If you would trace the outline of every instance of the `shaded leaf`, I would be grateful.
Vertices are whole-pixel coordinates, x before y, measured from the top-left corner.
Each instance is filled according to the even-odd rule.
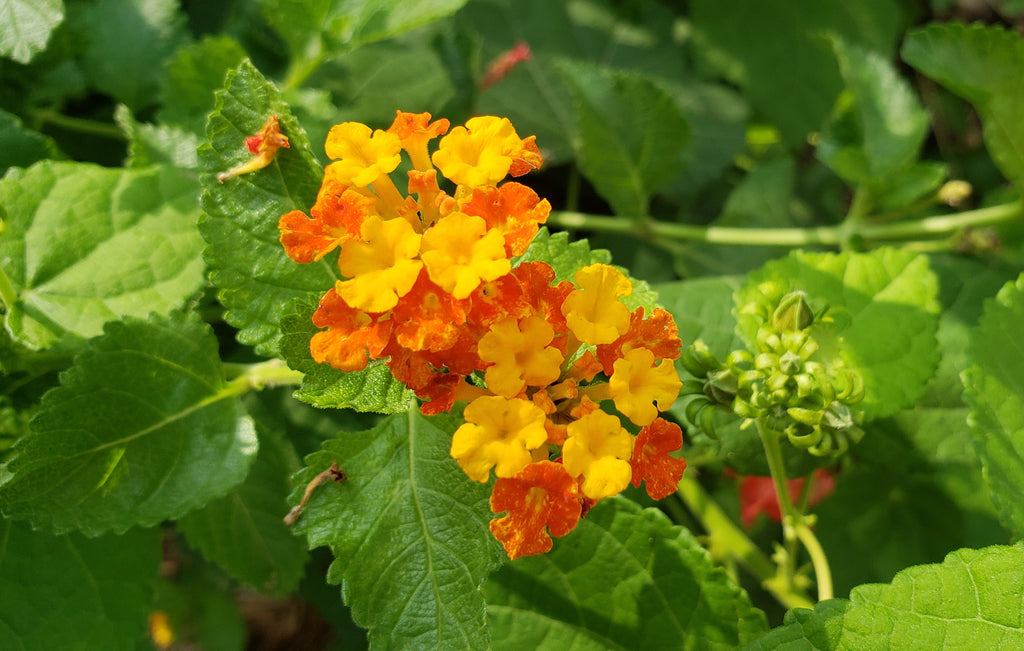
[[[492,636],[495,649],[620,649],[624,648],[677,649],[736,648],[762,633],[766,627],[763,613],[751,605],[747,596],[721,569],[714,567],[709,555],[685,529],[673,526],[659,510],[643,509],[624,498],[604,500],[587,513],[573,532],[556,542],[551,553],[519,559],[503,567],[485,585]]]
[[[887,58],[837,37],[832,42],[850,101],[841,100],[832,122],[826,130],[816,151],[818,157],[847,181],[853,183],[885,183],[889,175],[910,165],[915,159],[929,131],[929,118],[910,86],[896,71]],[[853,123],[850,133],[845,133],[840,125],[844,121],[842,113],[848,113]]]
[[[26,128],[17,116],[0,109],[0,178],[9,167],[26,167],[39,160],[47,158],[60,158],[61,156],[54,141],[41,133]]]
[[[228,36],[209,36],[198,42],[180,48],[168,62],[160,86],[161,109],[158,113],[159,122],[183,127],[197,134],[203,134],[208,115],[214,108],[214,93],[223,87],[227,70],[236,69],[246,57],[246,53],[236,40]]]
[[[21,343],[38,349],[63,344],[78,345],[80,339],[99,335],[105,322],[125,316],[143,317],[152,311],[164,313],[179,307],[203,285],[202,243],[196,229],[195,182],[173,168],[153,167],[137,170],[111,169],[83,163],[43,161],[25,170],[16,170],[0,181],[0,202],[6,210],[5,230],[0,237],[0,265],[11,281],[18,298],[6,315],[7,327]]]
[[[499,564],[502,551],[487,529],[492,515],[488,505],[489,487],[469,480],[449,455],[451,435],[459,421],[449,416],[427,418],[414,411],[393,416],[371,431],[341,434],[306,459],[308,467],[294,478],[299,488],[290,497],[297,504],[307,482],[336,461],[348,476],[341,484],[328,481],[317,488],[294,527],[307,536],[310,547],[328,545],[335,557],[327,579],[342,584],[342,593],[356,623],[367,629],[372,647],[476,649],[488,647],[484,600],[479,588],[486,575]]]
[[[34,56],[45,48],[52,32],[64,19],[64,8],[62,0],[0,0],[0,56],[9,57],[22,64],[28,63]]]
[[[390,38],[454,13],[465,4],[467,0],[436,0],[412,3],[395,0],[378,0],[371,3],[357,2],[353,0],[260,0],[260,4],[269,21],[288,44],[293,55],[301,59],[309,59],[354,49],[358,46]]]
[[[86,651],[96,649],[133,651],[145,639],[147,616],[153,603],[155,586],[161,554],[159,529],[135,529],[119,536],[111,535],[90,539],[75,532],[61,537],[32,531],[27,524],[0,518],[0,647],[7,649],[62,649]]]
[[[770,0],[754,3],[737,0],[696,0],[692,5],[692,18],[697,44],[695,51],[710,64],[743,89],[755,112],[779,128],[784,142],[792,148],[803,145],[808,134],[820,128],[843,87],[839,68],[823,36],[830,33],[886,57],[894,51],[903,18],[900,5],[883,0],[869,0],[853,3],[836,0]]]
[[[302,385],[295,393],[295,397],[314,406],[324,408],[351,408],[362,412],[395,413],[406,410],[415,396],[404,385],[396,380],[382,361],[372,361],[365,370],[353,372],[345,372],[315,361],[310,352],[310,339],[319,329],[314,326],[311,318],[316,305],[301,301],[295,301],[282,321],[281,355],[287,360],[290,367],[305,374]]]
[[[162,164],[185,170],[196,170],[198,166],[197,148],[199,143],[199,137],[178,127],[141,123],[136,121],[127,106],[119,105],[115,111],[115,120],[129,140],[129,154],[125,166],[131,168]]]
[[[277,225],[281,215],[292,210],[308,211],[314,203],[323,173],[303,132],[275,87],[247,61],[228,74],[224,89],[217,93],[216,108],[207,125],[207,141],[199,149],[203,188],[202,206],[206,214],[199,228],[208,245],[206,256],[220,301],[227,309],[225,319],[240,330],[237,336],[240,342],[254,346],[259,354],[274,356],[279,346],[280,320],[286,306],[295,298],[317,299],[337,279],[337,270],[327,261],[302,266],[289,259],[280,243]],[[214,176],[251,157],[243,140],[258,131],[272,114],[278,117],[282,132],[290,139],[290,148],[278,150],[273,162],[263,170],[218,183]]]
[[[7,479],[0,487],[0,503],[5,514],[60,533],[76,528],[90,535],[125,530],[134,525],[148,526],[178,517],[228,492],[244,479],[258,448],[253,426],[236,397],[247,387],[225,385],[215,338],[209,328],[194,317],[176,316],[108,323],[104,335],[93,340],[62,378],[62,385],[44,395],[41,411],[31,423],[32,433],[18,442],[15,456],[1,472]]]
[[[934,372],[939,359],[935,336],[938,324],[937,279],[929,269],[927,257],[904,250],[883,248],[867,253],[822,254],[795,252],[785,258],[767,263],[760,271],[749,274],[746,286],[735,295],[739,334],[753,347],[760,322],[757,316],[741,313],[744,305],[764,299],[757,286],[770,281],[784,292],[804,290],[813,309],[819,310],[827,306],[835,325],[816,326],[812,332],[824,351],[838,351],[847,366],[860,372],[864,379],[866,396],[856,407],[863,410],[867,420],[890,415],[916,402]]]
[[[1008,283],[986,304],[985,311],[971,337],[972,366],[962,374],[966,391],[965,396],[971,408],[970,420],[976,450],[982,462],[985,479],[1004,525],[1019,539],[1024,537],[1024,344],[1020,336],[1020,325],[1024,320],[1024,275],[1014,283]]]
[[[283,595],[291,593],[299,585],[308,556],[302,540],[293,535],[281,518],[288,512],[287,495],[291,488],[288,478],[297,468],[297,460],[289,443],[277,434],[259,430],[260,449],[244,482],[229,494],[185,515],[175,523],[192,546],[200,550],[205,557],[222,568],[233,578],[253,586],[265,593]]]
[[[919,71],[973,104],[981,117],[985,143],[993,160],[1007,178],[1020,187],[1024,184],[1024,127],[1019,118],[1024,99],[1024,90],[1019,81],[1024,72],[1024,39],[1014,32],[1001,27],[948,23],[928,26],[908,33],[901,51],[904,60]]]
[[[187,38],[184,19],[177,0],[97,0],[79,7],[69,24],[84,43],[80,64],[92,86],[137,110],[150,106],[156,102],[161,70],[165,61]]]
[[[681,153],[688,141],[689,127],[671,94],[652,80],[635,73],[613,72],[591,64],[564,62],[558,67],[574,100],[578,140],[578,160],[581,169],[600,195],[607,200],[617,214],[632,217],[647,215],[651,196],[674,177]]]

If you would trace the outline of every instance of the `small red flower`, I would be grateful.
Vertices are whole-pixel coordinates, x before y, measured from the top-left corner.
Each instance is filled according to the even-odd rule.
[[[669,453],[681,449],[683,441],[681,428],[677,424],[658,418],[649,425],[642,428],[635,442],[631,461],[633,486],[638,487],[643,480],[647,493],[652,499],[659,500],[675,492],[686,466],[685,459],[672,457]]]
[[[496,479],[490,503],[492,511],[496,513],[508,512],[506,516],[493,520],[490,524],[490,530],[503,545],[510,559],[546,553],[554,546],[550,536],[561,537],[570,532],[577,524],[581,515],[581,505],[578,485],[561,464],[549,461],[542,461],[528,465],[513,477]]]
[[[754,523],[758,514],[763,513],[775,522],[781,522],[781,513],[772,477],[744,476],[740,485],[740,497],[741,521],[745,527],[750,528]],[[835,486],[835,478],[825,470],[819,469],[813,473],[808,505],[813,507],[830,494]],[[798,499],[804,484],[804,477],[787,481],[791,501]]]

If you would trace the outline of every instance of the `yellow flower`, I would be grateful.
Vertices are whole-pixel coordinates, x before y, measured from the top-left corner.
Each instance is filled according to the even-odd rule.
[[[397,304],[398,298],[409,293],[424,263],[416,258],[419,251],[422,236],[416,233],[407,221],[399,219],[384,221],[379,216],[371,215],[363,223],[361,229],[362,239],[348,242],[341,251],[338,262],[340,272],[351,280],[336,282],[336,291],[349,306],[372,314],[389,310]]]
[[[593,411],[568,425],[566,439],[562,449],[563,464],[572,477],[583,476],[582,491],[590,499],[599,499],[617,494],[626,488],[631,478],[631,468],[629,462],[632,454],[633,438],[621,425],[620,421],[615,416],[599,411]]]
[[[345,122],[331,128],[326,141],[325,150],[329,158],[336,161],[329,166],[334,176],[342,183],[350,186],[365,187],[375,182],[378,178],[395,170],[401,161],[401,140],[397,135],[381,130],[372,131],[367,125],[354,122]]]
[[[654,362],[654,354],[646,348],[636,348],[625,353],[623,357],[614,362],[612,375],[609,380],[609,391],[617,409],[637,425],[644,426],[651,424],[657,416],[659,411],[667,409],[673,404],[678,396],[682,383],[671,360],[663,360],[655,367]]]
[[[575,276],[575,284],[580,288],[572,292],[563,302],[561,310],[567,321],[568,326],[580,341],[594,345],[610,343],[629,330],[630,316],[629,309],[617,299],[632,293],[632,285],[626,276],[613,267],[603,264],[595,264],[580,269]]]
[[[450,453],[470,478],[479,482],[487,482],[492,467],[497,477],[512,477],[532,461],[531,451],[541,447],[546,442],[545,415],[541,409],[530,401],[522,399],[509,399],[499,396],[483,396],[474,400],[464,409],[464,417],[467,422],[459,427],[454,434]]]
[[[432,155],[432,161],[444,176],[458,185],[473,187],[495,184],[511,172],[523,173],[522,166],[539,167],[542,161],[532,138],[520,139],[509,119],[490,116],[482,116],[468,120],[465,126],[454,127],[439,143],[439,149]]]
[[[510,271],[511,265],[505,255],[503,234],[494,229],[489,230],[481,217],[466,215],[460,212],[454,212],[440,219],[423,237],[421,258],[426,265],[431,280],[458,299],[464,299],[483,282],[494,280]]]
[[[554,337],[554,330],[544,319],[534,316],[522,320],[506,319],[494,325],[479,341],[478,350],[481,361],[494,363],[486,369],[485,378],[488,388],[495,393],[510,398],[519,394],[528,386],[545,387],[559,378],[563,355],[559,350],[548,345]]]

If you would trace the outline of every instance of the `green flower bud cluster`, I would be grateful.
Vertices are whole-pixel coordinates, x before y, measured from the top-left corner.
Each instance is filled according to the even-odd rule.
[[[714,408],[725,408],[746,419],[758,421],[761,427],[818,456],[839,456],[863,436],[860,412],[852,408],[864,398],[864,383],[859,373],[844,367],[841,359],[820,359],[819,345],[812,334],[812,327],[822,317],[813,313],[803,292],[792,292],[782,297],[777,307],[758,329],[754,352],[739,350],[731,352],[721,364],[700,340],[684,350],[681,360],[685,368],[697,379],[684,384],[683,392],[698,396],[687,405],[687,417],[710,435],[715,436],[711,415]]]

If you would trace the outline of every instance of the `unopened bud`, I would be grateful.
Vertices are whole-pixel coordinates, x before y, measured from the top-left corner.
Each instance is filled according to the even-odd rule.
[[[809,327],[814,322],[814,313],[807,301],[805,291],[794,291],[786,295],[780,300],[779,305],[773,314],[771,322],[773,327],[781,332],[803,330]]]

